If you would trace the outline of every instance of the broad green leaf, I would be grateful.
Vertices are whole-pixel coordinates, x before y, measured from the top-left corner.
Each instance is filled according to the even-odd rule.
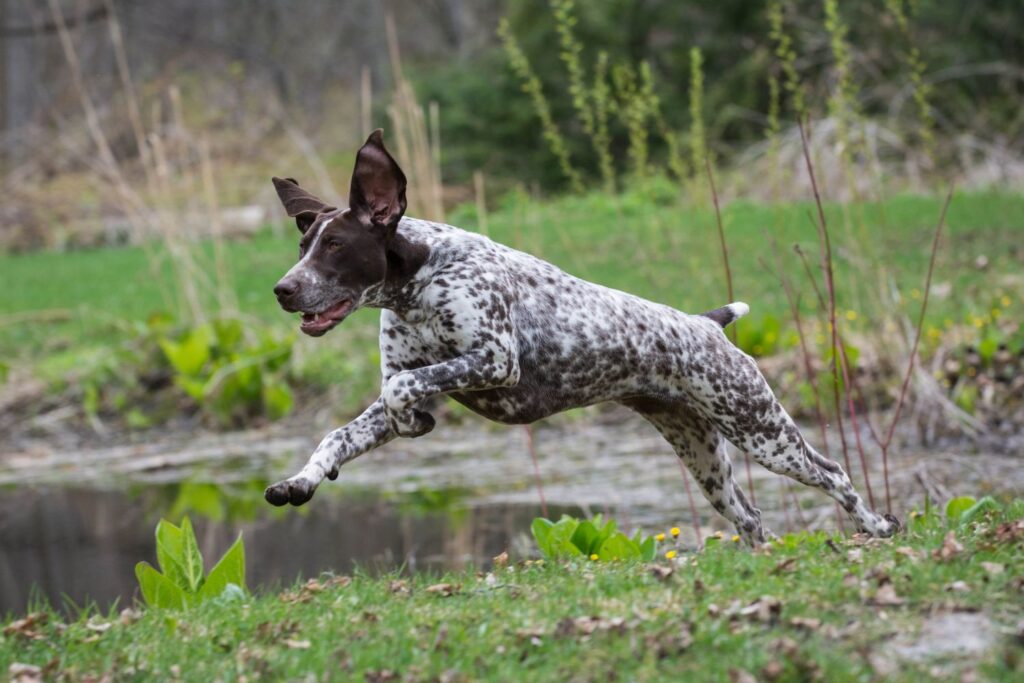
[[[180,561],[188,585],[187,592],[194,594],[198,592],[202,586],[204,579],[204,570],[202,558],[189,517],[183,517],[181,528],[183,546]]]
[[[159,344],[171,366],[180,374],[191,376],[197,375],[210,358],[209,333],[206,327],[200,327],[192,330],[185,335],[179,343],[167,338],[159,339]]]
[[[554,556],[550,546],[549,537],[550,539],[550,532],[554,525],[554,523],[544,518],[535,518],[531,525],[531,532],[542,554],[550,558]]]
[[[164,575],[173,583],[182,589],[187,591],[190,586],[181,559],[184,553],[184,543],[182,530],[168,521],[162,519],[158,524],[156,530],[156,538],[158,563]]]
[[[985,496],[969,508],[961,513],[959,517],[959,524],[969,524],[987,513],[998,511],[1000,508],[999,504],[990,496]]]
[[[213,329],[218,347],[223,350],[230,350],[235,348],[242,339],[243,329],[241,322],[236,319],[221,319],[213,322]]]
[[[579,523],[574,532],[571,541],[580,551],[584,555],[588,556],[596,551],[596,547],[595,543],[598,537],[598,529],[589,521],[584,520]]]
[[[552,553],[552,557],[574,557],[582,555],[581,551],[572,543],[572,537],[579,522],[572,518],[564,516],[550,529],[549,540],[549,546]]]
[[[634,559],[639,557],[640,553],[639,549],[630,539],[620,532],[616,532],[609,536],[602,544],[597,552],[598,556],[603,561]]]
[[[266,414],[272,419],[278,419],[285,416],[291,412],[293,405],[293,396],[291,390],[285,383],[278,381],[266,381],[263,386],[263,403]]]
[[[952,498],[947,504],[946,509],[946,516],[952,522],[956,523],[963,513],[975,505],[976,501],[973,497],[965,496]]]
[[[219,597],[225,591],[229,585],[234,585],[244,590],[245,584],[245,563],[244,546],[241,534],[210,572],[199,592],[200,600]]]
[[[180,609],[186,606],[186,600],[184,592],[168,578],[146,562],[140,562],[136,565],[135,572],[140,588],[146,603],[152,607],[161,608]]]
[[[657,546],[655,538],[652,536],[648,536],[639,546],[641,558],[644,562],[650,562],[654,560],[657,552]]]

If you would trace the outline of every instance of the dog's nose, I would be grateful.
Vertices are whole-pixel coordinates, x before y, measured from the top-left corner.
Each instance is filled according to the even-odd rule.
[[[295,294],[298,289],[298,283],[294,280],[285,278],[277,283],[273,291],[278,298],[288,298]]]

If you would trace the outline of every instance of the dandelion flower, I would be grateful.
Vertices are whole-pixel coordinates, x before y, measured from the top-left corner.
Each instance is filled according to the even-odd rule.
[[[740,540],[740,536],[738,535],[734,535],[731,537],[731,541],[734,542],[739,542]]]
[[[665,540],[666,536],[664,533],[660,533],[655,536],[655,540],[659,542],[661,542]]]
[[[589,559],[592,561],[597,561],[599,558],[600,557],[596,554],[591,554]]]
[[[670,550],[665,553],[665,557],[670,560],[675,558],[677,556],[677,552],[674,550]]]
[[[848,321],[855,321],[858,316],[857,312],[853,310],[848,310],[845,315]]]
[[[678,527],[674,527],[670,529],[670,534],[675,538],[679,536],[680,534],[680,530]]]

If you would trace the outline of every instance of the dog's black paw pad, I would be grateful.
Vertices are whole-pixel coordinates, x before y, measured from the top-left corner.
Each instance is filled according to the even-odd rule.
[[[332,481],[336,480],[339,475],[339,467],[335,464],[326,474],[327,478]]]
[[[283,506],[287,504],[298,506],[308,502],[313,496],[316,488],[309,482],[300,480],[296,481],[286,480],[268,487],[265,492],[265,499],[274,506]]]

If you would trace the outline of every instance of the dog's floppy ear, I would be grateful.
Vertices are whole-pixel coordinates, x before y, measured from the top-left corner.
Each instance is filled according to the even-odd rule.
[[[298,229],[304,234],[314,222],[319,214],[335,210],[336,207],[329,205],[300,187],[296,179],[272,177],[272,181],[279,197],[288,215],[295,218]]]
[[[350,209],[360,220],[386,229],[389,233],[393,231],[404,214],[407,206],[406,195],[406,178],[399,166],[384,147],[381,129],[376,129],[369,137],[358,153],[352,178],[349,201]]]

